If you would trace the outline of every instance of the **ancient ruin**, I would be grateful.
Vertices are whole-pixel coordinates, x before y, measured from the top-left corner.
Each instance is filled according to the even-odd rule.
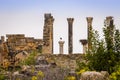
[[[31,50],[35,50],[37,46],[38,47],[41,47],[43,55],[44,54],[53,54],[53,24],[54,20],[53,16],[50,13],[44,14],[44,19],[45,17],[44,24],[43,35],[43,39],[34,39],[34,37],[25,37],[25,35],[23,34],[8,34],[6,35],[7,39],[6,42],[4,36],[1,36],[0,44],[1,48],[0,48],[2,52],[3,52],[3,51],[7,53],[8,52],[9,52],[8,48],[5,47],[7,47],[11,48],[14,51],[18,51],[23,50],[27,51]],[[88,50],[86,49],[90,49],[91,47],[91,37],[92,25],[93,17],[86,17],[88,29],[88,38],[86,41],[85,39],[81,40],[80,41],[83,46],[83,53],[84,53]],[[74,18],[67,18],[68,24],[68,54],[72,54],[73,52],[73,24]],[[106,16],[105,22],[105,26],[109,27],[107,26],[111,25],[114,26],[113,23],[113,18],[112,16],[108,16],[107,18]],[[59,41],[59,47],[60,45],[59,52],[61,54],[63,54],[63,47],[64,41]],[[110,31],[111,37],[113,33],[112,32],[112,31],[114,27],[109,28],[111,29],[111,33]]]
[[[9,52],[8,48],[12,49],[14,51],[20,51],[20,50],[24,51],[25,49],[25,51],[34,50],[37,48],[41,48],[42,49],[42,53],[45,54],[53,54],[53,24],[54,20],[53,16],[50,13],[44,14],[44,19],[45,17],[44,24],[43,35],[43,39],[34,39],[34,37],[25,37],[25,35],[23,34],[8,34],[6,35],[7,39],[5,43],[4,36],[1,36],[1,44],[2,48],[0,48],[5,50],[3,51],[7,53],[8,52]],[[73,54],[73,24],[74,18],[67,18],[68,24],[68,54]],[[91,17],[87,17],[86,20],[87,20],[88,30],[88,40],[80,40],[81,44],[82,42],[83,48],[83,52],[84,54],[87,49],[87,45],[89,50],[90,47],[91,49],[91,36],[92,26],[92,22],[93,18]],[[59,50],[60,54],[63,54],[63,47],[64,41],[59,41],[59,46],[60,46]],[[112,17],[110,16],[111,17],[106,17],[105,23],[106,22],[107,24],[110,23],[108,24],[112,23]],[[88,42],[88,46],[87,44]]]
[[[53,24],[54,20],[53,16],[49,13],[45,14],[44,15],[44,19],[45,17],[44,24],[43,35],[43,39],[34,39],[34,37],[25,37],[25,35],[23,34],[7,34],[6,37],[7,37],[6,42],[4,36],[1,36],[0,45],[1,52],[5,52],[3,53],[1,53],[0,56],[2,55],[6,55],[4,54],[9,52],[8,48],[9,49],[10,48],[14,51],[18,51],[22,50],[24,51],[35,50],[35,49],[40,47],[42,49],[42,53],[45,54],[53,54]],[[88,39],[86,40],[84,39],[80,40],[80,41],[83,46],[83,53],[84,53],[89,49],[91,48],[91,37],[92,25],[93,17],[86,17],[87,22],[88,34]],[[68,24],[68,54],[72,54],[73,52],[73,24],[74,18],[67,18]],[[114,28],[114,21],[112,16],[108,16],[107,18],[106,16],[105,22],[105,26],[109,28],[110,28],[110,33],[112,38]],[[62,54],[64,53],[63,47],[64,41],[59,41],[59,53]],[[109,27],[109,26],[113,26],[113,27]]]
[[[23,34],[8,34],[7,33],[6,38],[3,36],[1,36],[0,43],[0,63],[3,67],[4,69],[8,69],[8,72],[4,75],[10,75],[14,78],[10,80],[15,80],[19,78],[22,80],[31,79],[32,77],[38,75],[35,73],[39,73],[39,71],[44,72],[43,80],[50,80],[48,79],[54,80],[64,80],[67,76],[71,75],[70,76],[76,77],[76,80],[89,80],[87,79],[94,80],[92,79],[99,80],[109,80],[109,74],[106,73],[108,72],[96,72],[94,71],[78,73],[81,74],[81,77],[77,77],[79,76],[76,72],[77,68],[81,68],[81,64],[86,66],[86,65],[82,63],[86,63],[87,65],[87,61],[84,54],[90,49],[92,48],[92,39],[91,41],[92,33],[92,23],[93,17],[87,17],[86,19],[87,21],[88,37],[87,39],[81,39],[80,41],[83,47],[83,54],[74,54],[73,51],[73,24],[74,18],[67,18],[68,24],[68,55],[64,54],[64,43],[66,42],[61,39],[63,38],[60,38],[59,45],[59,54],[54,54],[53,56],[53,25],[54,19],[52,15],[50,14],[45,14],[44,17],[45,18],[44,23],[43,35],[43,39],[34,39],[34,37],[25,37],[25,35]],[[110,29],[109,33],[111,37],[113,37],[114,23],[113,17],[109,16],[105,18],[105,26]],[[20,68],[22,65],[22,68],[23,70],[15,72],[14,71],[17,63],[19,65],[20,61],[25,63],[25,61],[28,57],[28,63],[31,62],[35,62],[31,64],[24,64],[19,66]],[[32,51],[36,51],[37,54],[32,55],[32,58],[31,58],[30,54],[32,54]],[[9,71],[9,66],[12,67],[11,71]],[[11,73],[12,69],[14,73],[12,75]],[[38,49],[42,50],[39,53]],[[26,69],[24,69],[24,66],[26,67]],[[31,61],[31,60],[35,60],[36,61]],[[34,71],[33,73],[33,69],[34,67]],[[18,53],[20,54],[15,54]],[[82,68],[80,71],[81,72]],[[30,60],[29,58],[30,56]],[[7,64],[7,68],[6,66]]]
[[[73,24],[74,18],[67,18],[68,24],[68,53],[71,54],[73,53]]]
[[[47,54],[53,54],[53,24],[54,20],[53,16],[50,15],[52,14],[45,14],[44,17],[45,18],[44,23],[43,36],[43,40],[42,53]]]

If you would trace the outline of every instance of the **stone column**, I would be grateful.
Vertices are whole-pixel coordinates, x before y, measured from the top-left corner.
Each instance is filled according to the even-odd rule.
[[[58,41],[59,45],[59,54],[64,54],[63,50],[64,48],[64,40],[63,42],[61,37],[59,43]]]
[[[86,20],[87,20],[88,32],[88,49],[91,49],[91,45],[92,45],[91,41],[92,33],[91,35],[92,29],[92,25],[93,17],[87,17]]]
[[[112,38],[110,39],[111,41],[111,43],[114,43],[114,28],[115,30],[114,24],[114,20],[112,16],[107,16],[104,22],[104,25],[107,29],[109,33],[108,32],[109,36],[108,38]],[[112,45],[112,44],[111,44],[111,45]]]
[[[85,39],[84,39],[80,40],[80,41],[83,46],[83,54],[85,54],[87,50],[87,40]]]
[[[68,37],[69,35],[68,40],[68,53],[71,54],[73,53],[73,24],[74,18],[67,18],[68,24]]]
[[[54,20],[53,16],[50,15],[52,14],[45,14],[44,17],[45,17],[44,24],[43,37],[43,44],[42,53],[47,54],[53,54],[53,24]]]
[[[108,29],[109,27],[110,33],[110,35],[113,36],[114,25],[114,21],[112,16],[108,16],[108,18],[107,16],[104,22],[104,24]]]

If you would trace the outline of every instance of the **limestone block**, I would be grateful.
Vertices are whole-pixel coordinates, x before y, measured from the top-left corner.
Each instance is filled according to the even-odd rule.
[[[109,80],[109,74],[106,72],[98,72],[92,71],[88,71],[81,74],[81,79],[79,80]]]

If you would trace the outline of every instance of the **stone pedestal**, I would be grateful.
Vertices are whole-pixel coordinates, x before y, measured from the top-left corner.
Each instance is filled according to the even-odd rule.
[[[61,40],[57,43],[59,43],[59,54],[64,54],[63,50],[64,46],[64,41]]]
[[[86,39],[84,39],[80,40],[80,41],[83,46],[83,54],[85,54],[88,48],[88,44]]]
[[[69,35],[68,40],[68,53],[71,54],[73,53],[73,24],[74,18],[67,18],[68,24],[68,37]]]
[[[92,25],[93,17],[87,17],[86,20],[87,20],[88,32],[88,50],[91,49],[91,45],[92,45],[91,41],[92,33]]]

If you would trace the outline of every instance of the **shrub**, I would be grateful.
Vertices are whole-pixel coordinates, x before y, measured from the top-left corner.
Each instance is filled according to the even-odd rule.
[[[5,80],[5,76],[2,74],[0,74],[0,80]]]
[[[89,71],[88,65],[83,62],[77,62],[78,69],[77,67],[76,72],[78,75],[82,75],[80,74],[86,71]]]
[[[36,76],[32,76],[32,80],[38,80]]]
[[[69,76],[64,79],[65,80],[75,80],[77,79],[73,76]]]
[[[36,60],[35,59],[36,55],[37,57],[37,52],[34,51],[29,54],[29,56],[23,61],[19,63],[22,65],[34,65]]]
[[[115,70],[112,74],[111,72],[110,79],[113,80],[120,80],[120,65],[116,65],[114,68]]]

